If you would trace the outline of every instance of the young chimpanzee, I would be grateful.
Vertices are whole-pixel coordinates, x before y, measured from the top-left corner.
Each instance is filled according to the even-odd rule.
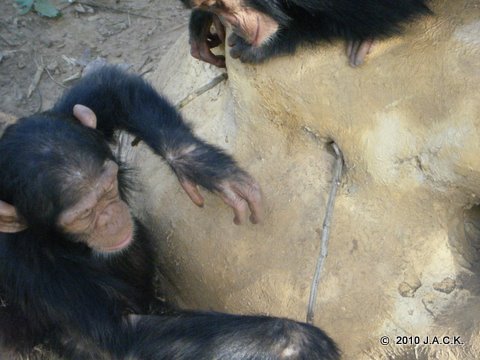
[[[128,204],[129,172],[114,156],[108,144],[115,129],[124,129],[138,136],[167,161],[194,202],[201,205],[203,200],[197,189],[197,184],[220,194],[234,209],[236,223],[242,223],[250,206],[252,222],[257,222],[261,214],[261,197],[259,187],[251,177],[237,166],[230,156],[194,136],[179,114],[142,79],[108,66],[86,76],[49,111],[22,119],[7,128],[0,142],[0,356],[11,359],[28,353],[40,342],[67,359],[206,359],[319,359],[332,360],[340,358],[334,342],[318,328],[289,320],[262,316],[241,316],[213,313],[178,311],[155,315],[148,311],[156,306],[152,282],[155,266],[155,257],[152,246],[142,225],[132,217]]]
[[[359,66],[370,50],[374,39],[386,37],[400,32],[403,24],[421,15],[431,13],[427,5],[428,0],[259,0],[180,0],[188,7],[194,8],[190,22],[190,34],[191,52],[194,57],[221,67],[225,67],[225,59],[221,56],[215,56],[209,49],[220,44],[225,36],[224,24],[232,27],[232,33],[228,40],[231,56],[244,62],[258,63],[274,56],[294,53],[300,44],[315,44],[322,41],[342,38],[348,41],[348,55],[351,66]],[[218,34],[211,34],[210,28],[214,24]]]

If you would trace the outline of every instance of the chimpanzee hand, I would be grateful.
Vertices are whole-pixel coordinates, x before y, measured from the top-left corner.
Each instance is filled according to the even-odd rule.
[[[362,65],[365,60],[365,58],[371,51],[373,47],[374,43],[374,39],[368,39],[363,41],[357,40],[359,41],[348,41],[347,48],[347,54],[349,61],[350,66],[355,67]]]
[[[259,63],[267,59],[271,55],[269,49],[270,49],[268,44],[256,47],[248,43],[245,39],[234,32],[232,32],[228,39],[228,46],[232,48],[230,50],[230,55],[234,58],[239,58],[241,62],[248,63]]]
[[[218,67],[225,67],[225,57],[214,55],[210,49],[214,48],[225,42],[225,28],[217,15],[201,11],[193,11],[190,23],[190,35],[191,55],[195,58],[212,64]],[[216,33],[211,33],[211,27],[213,23]]]
[[[229,178],[221,181],[217,184],[214,184],[214,190],[222,199],[225,203],[233,209],[235,215],[233,220],[236,225],[240,225],[245,222],[248,214],[248,209],[250,209],[250,220],[254,225],[262,221],[263,215],[262,194],[261,189],[257,182],[249,175],[240,170]],[[192,181],[179,177],[179,182],[192,201],[199,207],[203,207],[204,203],[204,198],[199,192],[197,184]]]
[[[173,136],[166,139],[170,144],[164,144],[164,149],[161,153],[177,176],[182,187],[196,205],[202,207],[205,202],[196,185],[200,185],[218,194],[226,204],[233,208],[235,216],[234,223],[239,225],[245,222],[249,208],[251,213],[250,221],[255,224],[261,221],[263,215],[262,204],[262,194],[259,184],[248,174],[239,168],[231,157],[219,149],[203,142],[188,131],[182,137],[188,143],[181,146],[181,141],[177,141]],[[97,128],[97,118],[94,112],[89,108],[80,104],[76,104],[73,109],[74,116],[86,127]]]

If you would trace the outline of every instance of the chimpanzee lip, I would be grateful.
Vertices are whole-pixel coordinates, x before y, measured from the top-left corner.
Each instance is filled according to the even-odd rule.
[[[257,22],[256,31],[254,35],[252,45],[254,46],[258,46],[261,45],[257,42],[259,42],[260,30],[260,25],[261,27],[259,16],[257,16]]]
[[[123,241],[111,247],[108,247],[102,248],[102,251],[111,252],[117,251],[123,249],[129,245],[133,240],[133,232],[131,229]]]

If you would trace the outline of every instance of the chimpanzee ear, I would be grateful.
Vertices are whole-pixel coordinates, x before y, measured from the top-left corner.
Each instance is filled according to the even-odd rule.
[[[91,109],[86,106],[80,104],[76,104],[73,109],[73,113],[76,118],[85,126],[96,129],[97,125],[97,118],[95,114]]]
[[[7,233],[14,233],[22,231],[28,227],[23,220],[19,217],[14,206],[0,200],[0,232]]]

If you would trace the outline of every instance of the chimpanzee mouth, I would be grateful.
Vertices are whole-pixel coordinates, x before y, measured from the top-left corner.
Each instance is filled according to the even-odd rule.
[[[134,238],[132,229],[130,230],[125,238],[119,243],[115,245],[110,247],[106,247],[102,248],[102,251],[107,252],[114,252],[125,249],[127,247],[132,243]]]
[[[238,36],[242,38],[249,44],[256,47],[262,44],[258,43],[260,42],[259,37],[260,37],[261,25],[259,16],[257,16],[256,19],[256,23],[252,29],[247,29],[239,25],[232,28],[232,29]]]
[[[262,44],[259,44],[260,28],[261,24],[260,23],[260,19],[258,15],[256,18],[257,25],[256,23],[256,26],[255,33],[253,37],[252,43],[250,43],[254,46],[258,46]]]

